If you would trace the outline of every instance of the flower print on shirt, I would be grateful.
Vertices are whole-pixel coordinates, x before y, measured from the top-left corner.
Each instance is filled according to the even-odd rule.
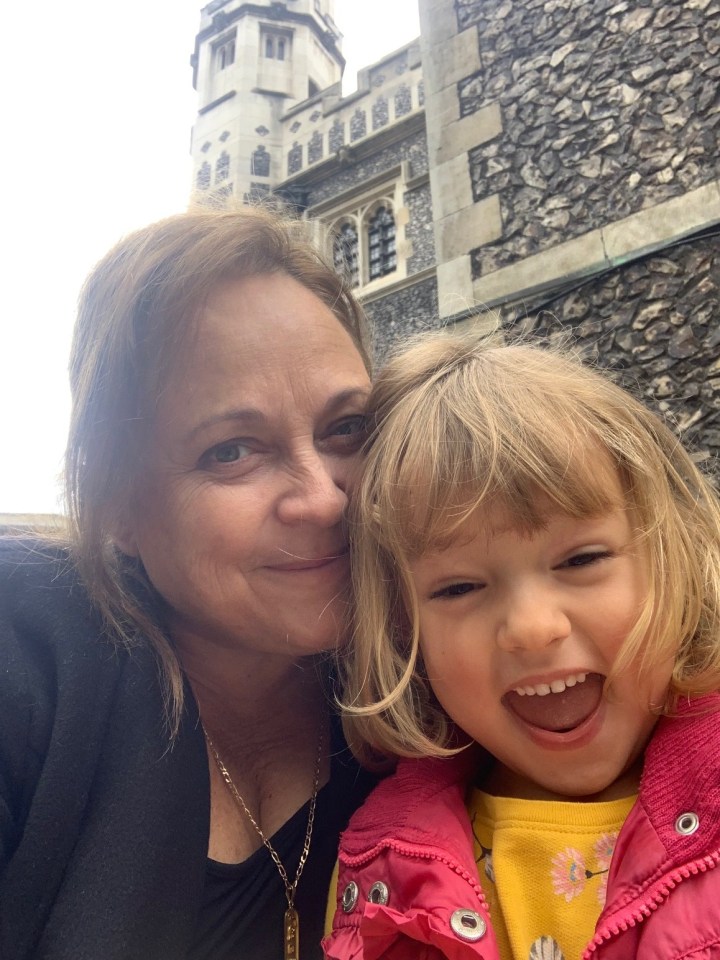
[[[553,889],[556,895],[563,896],[568,903],[584,891],[589,881],[596,877],[600,877],[597,894],[600,907],[604,907],[607,889],[607,880],[610,864],[617,839],[618,833],[605,833],[600,836],[593,846],[593,852],[598,870],[589,869],[582,854],[574,848],[567,847],[553,858],[550,872]]]

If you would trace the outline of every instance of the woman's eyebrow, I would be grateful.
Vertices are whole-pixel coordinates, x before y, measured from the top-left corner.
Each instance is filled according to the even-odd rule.
[[[323,408],[323,415],[325,416],[348,403],[356,401],[366,402],[370,393],[369,387],[356,387],[343,390],[329,398]]]
[[[268,418],[264,412],[255,407],[245,407],[241,408],[231,408],[212,415],[204,419],[190,430],[186,438],[191,440],[199,433],[217,424],[227,422],[243,422],[254,426],[266,423]],[[369,394],[369,388],[363,387],[345,389],[329,397],[322,410],[321,416],[328,416],[334,411],[353,401],[365,402]]]
[[[265,422],[267,418],[263,412],[256,408],[250,407],[244,408],[231,408],[227,410],[221,411],[208,417],[201,421],[190,430],[187,435],[187,439],[191,440],[199,433],[210,427],[220,423],[229,422],[245,422],[252,425],[257,425]]]

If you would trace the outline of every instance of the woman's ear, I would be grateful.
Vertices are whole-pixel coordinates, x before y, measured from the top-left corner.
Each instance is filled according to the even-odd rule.
[[[121,552],[129,557],[137,558],[139,554],[134,525],[131,519],[132,511],[128,502],[121,505],[117,504],[113,509],[108,524],[108,532],[113,543]]]

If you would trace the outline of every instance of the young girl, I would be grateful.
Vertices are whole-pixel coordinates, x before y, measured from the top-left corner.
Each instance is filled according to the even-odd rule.
[[[482,958],[486,960],[701,960],[720,957],[720,666],[720,509],[714,492],[666,425],[616,385],[563,352],[442,337],[420,343],[390,363],[373,389],[368,463],[354,514],[356,617],[355,643],[347,655],[347,733],[361,759],[398,758],[397,770],[376,789],[342,837],[334,928],[324,944],[330,958]]]

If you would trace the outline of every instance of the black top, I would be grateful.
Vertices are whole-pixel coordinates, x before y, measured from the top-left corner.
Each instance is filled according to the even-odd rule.
[[[283,956],[282,944],[284,912],[286,907],[285,888],[267,849],[262,847],[243,863],[231,865],[208,860],[205,890],[194,942],[187,960],[275,960]],[[323,935],[324,915],[331,875],[337,856],[337,838],[358,803],[358,792],[366,793],[370,783],[366,775],[357,776],[357,768],[345,748],[333,758],[331,781],[318,794],[315,824],[309,855],[299,884],[295,902],[300,922],[300,954],[302,958],[321,959],[320,941]],[[309,801],[270,839],[292,882],[304,844],[309,806]]]
[[[102,627],[66,557],[41,546],[0,540],[0,958],[8,960],[161,960],[283,957],[280,946],[271,946],[278,914],[281,933],[284,896],[279,876],[266,885],[260,877],[261,850],[241,867],[208,866],[209,778],[206,749],[195,702],[189,689],[179,734],[169,747],[155,660],[150,650],[140,645],[130,654],[103,637]],[[368,780],[345,755],[346,763],[333,763],[331,780],[319,806],[311,854],[298,893],[303,951],[309,949],[321,931],[339,825],[367,792]],[[257,896],[253,908],[240,888],[225,927],[233,944],[226,953],[222,934],[206,950],[203,931],[213,936],[228,902],[226,893],[217,901],[216,870],[249,872]],[[339,815],[332,823],[325,818],[326,807]]]

